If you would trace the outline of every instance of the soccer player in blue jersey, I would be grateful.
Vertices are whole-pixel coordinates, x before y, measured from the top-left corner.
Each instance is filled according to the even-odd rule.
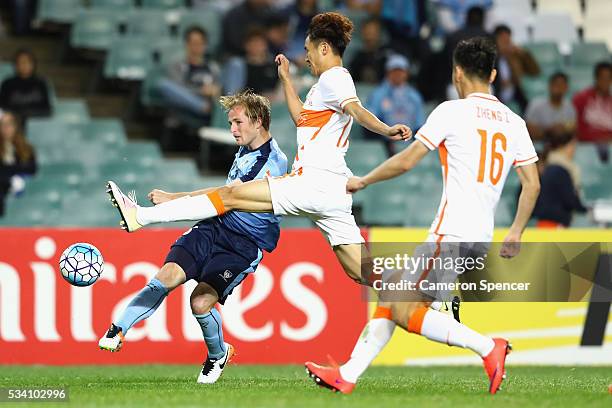
[[[199,283],[191,294],[191,309],[201,328],[209,353],[198,378],[199,383],[215,383],[234,354],[233,346],[224,342],[221,316],[214,306],[218,302],[222,304],[235,287],[256,269],[262,258],[263,250],[270,252],[276,247],[280,234],[279,217],[271,213],[255,213],[231,211],[221,216],[199,222],[184,234],[173,244],[162,268],[156,275],[133,299],[117,321],[113,322],[105,336],[100,339],[99,347],[104,350],[119,351],[124,341],[124,336],[133,325],[151,316],[171,291],[192,278]],[[287,159],[270,134],[270,104],[267,98],[248,91],[234,95],[221,97],[220,103],[228,112],[228,119],[232,134],[240,147],[228,175],[227,184],[235,185],[269,176],[280,176],[287,173]],[[204,194],[203,190],[190,193],[170,193],[160,190],[154,190],[149,193],[149,199],[155,204],[173,200],[180,200],[193,194]],[[113,182],[109,182],[109,189],[116,188]]]

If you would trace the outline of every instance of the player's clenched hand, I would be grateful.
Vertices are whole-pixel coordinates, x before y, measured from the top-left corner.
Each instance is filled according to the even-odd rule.
[[[354,193],[366,187],[365,183],[361,177],[350,177],[347,183],[346,189],[347,193]]]
[[[288,79],[290,74],[289,73],[290,63],[288,59],[283,54],[279,54],[275,57],[275,61],[278,66],[278,73],[280,80],[284,80]]]
[[[172,200],[173,198],[173,194],[157,189],[153,189],[148,195],[149,200],[155,205]]]
[[[402,124],[397,124],[389,128],[387,136],[393,140],[407,140],[412,137],[412,133],[411,129],[407,126]]]
[[[520,250],[521,243],[521,239],[520,234],[510,232],[505,238],[500,250],[500,256],[503,258],[512,258],[519,254]]]

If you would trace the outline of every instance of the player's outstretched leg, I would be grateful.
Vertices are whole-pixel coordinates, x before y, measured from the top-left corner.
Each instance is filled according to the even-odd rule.
[[[112,323],[108,331],[99,341],[99,349],[115,352],[120,351],[124,342],[124,337],[132,326],[141,321],[151,316],[155,311],[159,307],[170,291],[185,282],[185,274],[179,266],[173,263],[167,263],[162,268],[158,274],[133,298],[117,321]]]
[[[373,317],[364,328],[356,344],[349,360],[344,365],[340,366],[335,365],[325,366],[310,362],[305,363],[306,368],[308,373],[318,385],[347,394],[352,392],[358,379],[365,371],[374,359],[382,350],[391,338],[396,325],[391,319],[390,309],[380,303],[375,312]]]
[[[431,309],[428,302],[410,303],[405,302],[392,304],[391,310],[396,323],[410,332],[421,335],[431,340],[451,346],[456,346],[469,349],[481,356],[489,381],[489,392],[494,395],[500,388],[502,381],[506,378],[505,361],[512,347],[507,340],[485,336],[460,323],[447,314]]]
[[[210,286],[204,282],[200,282],[193,292],[190,299],[191,307],[194,316],[200,325],[208,351],[207,357],[198,376],[197,382],[201,384],[211,384],[216,382],[220,378],[226,366],[231,360],[235,354],[235,350],[233,346],[224,341],[221,315],[214,307],[218,300],[217,292]]]

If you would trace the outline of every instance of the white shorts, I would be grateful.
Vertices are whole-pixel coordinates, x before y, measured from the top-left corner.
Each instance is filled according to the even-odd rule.
[[[332,246],[347,244],[360,244],[365,242],[352,214],[352,195],[346,192],[347,177],[326,171],[312,168],[306,168],[299,175],[294,173],[280,177],[268,177],[274,214],[279,215],[295,215],[306,216],[312,220],[322,232]]]

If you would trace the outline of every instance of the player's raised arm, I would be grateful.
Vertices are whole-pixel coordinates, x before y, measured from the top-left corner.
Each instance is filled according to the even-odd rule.
[[[291,81],[290,71],[289,73],[290,62],[282,53],[276,56],[275,60],[278,66],[278,74],[282,84],[289,112],[293,121],[297,125],[302,107],[302,103]]]
[[[393,140],[408,140],[412,135],[412,131],[408,126],[401,124],[390,126],[381,121],[358,102],[351,102],[345,106],[345,112],[355,119],[355,121],[362,126],[373,132],[387,137]]]
[[[354,177],[350,178],[347,184],[347,192],[353,193],[362,189],[371,184],[396,177],[414,168],[419,161],[430,151],[422,142],[414,142],[412,145],[388,159],[363,177]]]
[[[540,190],[540,184],[538,172],[536,163],[526,165],[516,168],[522,188],[518,203],[517,211],[514,220],[506,237],[500,252],[500,256],[509,258],[517,255],[520,248],[518,245],[520,242],[522,234],[530,218],[538,197]]]

